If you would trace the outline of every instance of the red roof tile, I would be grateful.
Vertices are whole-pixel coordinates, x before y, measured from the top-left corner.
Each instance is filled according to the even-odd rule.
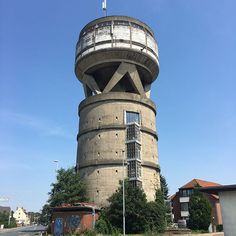
[[[191,189],[197,186],[204,187],[219,186],[221,185],[217,183],[216,183],[203,180],[198,179],[194,179],[192,180],[180,188],[181,189]]]
[[[170,196],[170,200],[173,200],[175,198],[176,194],[177,193],[173,194],[174,195]]]

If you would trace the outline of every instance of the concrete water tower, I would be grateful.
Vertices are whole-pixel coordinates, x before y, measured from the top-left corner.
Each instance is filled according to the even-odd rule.
[[[160,171],[158,163],[156,120],[156,106],[150,99],[151,84],[156,78],[159,72],[158,49],[153,32],[149,26],[139,20],[125,16],[110,16],[97,19],[87,24],[81,31],[76,48],[75,74],[84,87],[85,99],[79,104],[79,114],[80,120],[78,137],[77,170],[87,185],[87,192],[89,200],[100,206],[105,206],[108,198],[116,191],[119,185],[119,181],[123,179],[123,159],[125,159],[125,175],[132,184],[143,188],[149,201],[154,200],[156,189],[160,187]]]

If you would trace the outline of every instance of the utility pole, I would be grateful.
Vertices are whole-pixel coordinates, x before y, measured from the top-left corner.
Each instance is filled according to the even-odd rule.
[[[123,149],[122,153],[123,155],[122,154],[123,158],[123,235],[125,236],[125,152]]]

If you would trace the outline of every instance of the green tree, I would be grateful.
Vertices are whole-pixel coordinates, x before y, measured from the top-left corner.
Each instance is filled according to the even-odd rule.
[[[193,230],[208,230],[211,220],[211,206],[209,201],[202,193],[197,190],[191,195],[189,203],[189,216],[188,227]]]
[[[126,217],[126,233],[141,233],[145,231],[146,224],[145,215],[145,210],[147,203],[146,196],[142,189],[137,187],[133,187],[128,181],[125,181],[125,195]],[[106,215],[107,213],[107,218],[114,227],[122,231],[123,225],[123,187],[120,185],[117,192],[112,195],[108,200],[111,203],[107,210]]]
[[[162,192],[159,189],[156,194],[156,202],[147,202],[146,196],[142,188],[132,186],[129,181],[125,180],[125,189],[126,227],[126,231],[128,234],[133,233],[142,233],[146,231],[163,232],[165,228],[165,204]],[[114,233],[114,228],[119,230],[121,232],[123,228],[123,188],[121,183],[116,193],[115,193],[107,200],[110,202],[110,206],[104,211],[103,216],[99,225],[100,233],[104,233],[109,231],[111,228]],[[105,229],[103,231],[100,229]]]
[[[160,175],[161,191],[162,191],[165,202],[166,214],[166,220],[167,224],[170,224],[172,222],[171,217],[171,208],[169,196],[169,190],[167,182],[164,176],[162,175]]]
[[[56,182],[51,184],[52,188],[50,192],[49,193],[49,198],[48,203],[50,207],[54,207],[62,205],[64,203],[68,203],[72,204],[78,202],[82,202],[87,200],[85,196],[86,194],[86,190],[85,185],[81,180],[80,176],[76,173],[74,168],[73,167],[66,170],[64,169],[63,168],[57,171]]]
[[[41,212],[40,216],[38,220],[39,223],[46,226],[47,224],[48,226],[51,221],[52,209],[49,204],[45,204],[42,209]]]
[[[49,198],[47,202],[43,207],[39,221],[42,224],[47,225],[49,224],[51,220],[52,208],[53,207],[61,206],[63,203],[67,203],[72,204],[74,203],[87,201],[86,194],[86,190],[85,185],[82,181],[79,175],[76,173],[74,168],[73,167],[68,169],[63,169],[63,168],[57,171],[56,182],[51,184],[52,188],[50,192],[47,194],[49,194]]]
[[[0,225],[3,224],[5,228],[8,224],[9,216],[9,213],[5,212],[0,212]]]
[[[5,228],[11,228],[16,227],[16,222],[14,217],[13,219],[13,211],[11,211],[11,215],[10,220],[9,222],[9,212],[0,212],[0,225],[2,225],[3,224]]]
[[[145,218],[146,222],[146,229],[147,231],[156,232],[164,232],[166,224],[165,215],[165,206],[164,201],[160,201],[158,200],[154,202],[148,202],[145,210],[146,210]]]
[[[162,175],[160,175],[161,190],[163,194],[164,198],[164,200],[168,200],[169,198],[169,191],[167,182],[164,176]]]
[[[38,220],[40,216],[40,213],[38,212],[28,212],[28,216],[30,220],[31,225],[33,223],[38,223]]]
[[[108,218],[107,217],[106,210],[103,210],[100,214],[99,218],[96,222],[95,227],[96,232],[100,234],[107,235],[116,233],[117,230],[112,226]]]

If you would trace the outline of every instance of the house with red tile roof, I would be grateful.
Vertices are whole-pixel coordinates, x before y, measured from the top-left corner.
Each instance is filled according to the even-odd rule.
[[[174,222],[178,223],[178,220],[188,220],[189,214],[188,208],[189,202],[190,197],[196,187],[202,188],[203,187],[212,187],[221,186],[220,184],[203,180],[198,179],[194,179],[192,180],[181,187],[180,187],[178,192],[171,196],[172,214],[173,214]],[[212,223],[213,229],[215,229],[217,225],[222,224],[221,208],[220,207],[219,196],[215,194],[209,194],[205,193],[206,196],[210,202],[212,207]]]

